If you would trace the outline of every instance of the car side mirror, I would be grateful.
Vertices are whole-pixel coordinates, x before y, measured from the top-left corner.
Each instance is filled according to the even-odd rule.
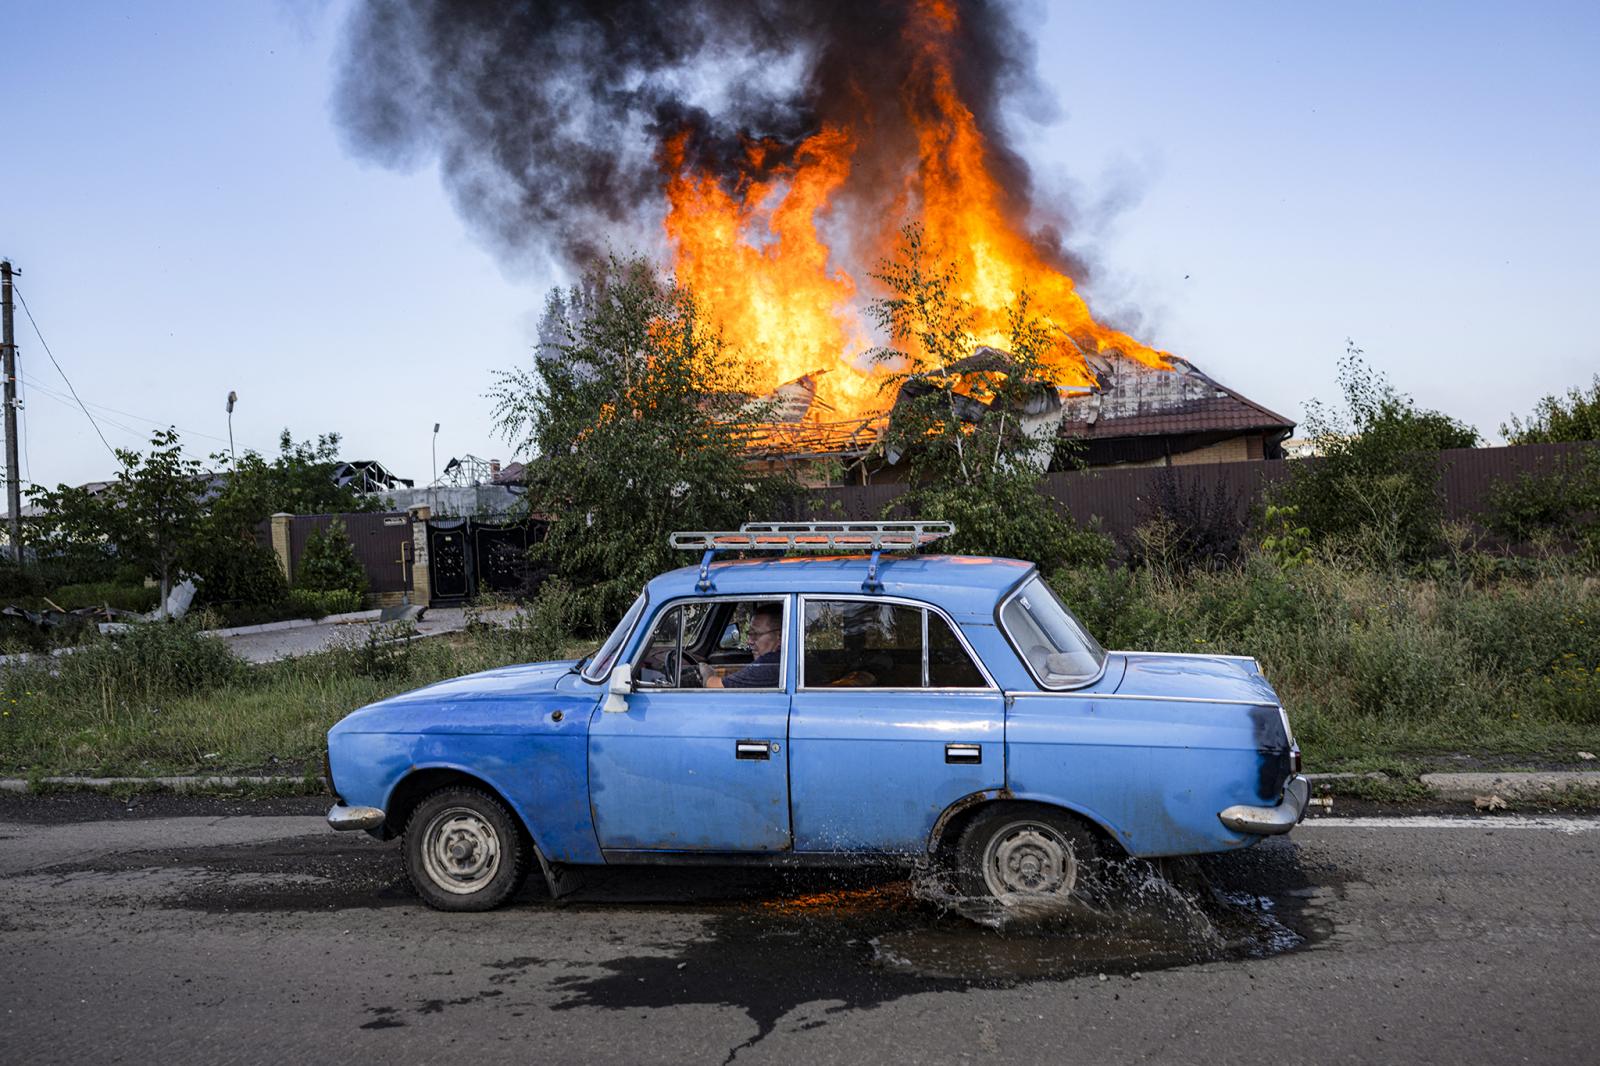
[[[620,663],[611,672],[608,688],[608,694],[602,708],[605,713],[624,713],[629,709],[625,697],[633,692],[632,663]]]

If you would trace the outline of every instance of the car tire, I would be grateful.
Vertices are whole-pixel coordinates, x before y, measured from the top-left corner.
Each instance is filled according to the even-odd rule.
[[[428,795],[414,808],[405,828],[403,847],[405,871],[422,902],[436,910],[461,912],[484,911],[499,906],[520,886],[526,875],[532,849],[517,819],[500,799],[479,788],[459,786],[443,788]]]
[[[1093,865],[1100,852],[1097,838],[1082,821],[1057,809],[1035,804],[1001,804],[980,811],[959,835],[955,851],[955,881],[964,896],[992,898],[1005,906],[1088,898]]]

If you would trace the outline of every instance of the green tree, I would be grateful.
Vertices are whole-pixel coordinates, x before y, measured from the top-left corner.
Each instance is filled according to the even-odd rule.
[[[57,489],[36,491],[31,495],[45,512],[50,537],[68,543],[91,545],[99,541],[113,546],[119,561],[134,564],[159,581],[163,609],[174,580],[191,552],[205,515],[201,499],[208,476],[198,461],[184,457],[178,433],[170,428],[153,433],[148,453],[119,449],[115,452],[120,466],[113,481],[97,494],[60,484]]]
[[[1499,429],[1511,444],[1600,441],[1600,374],[1596,374],[1588,390],[1573,386],[1563,396],[1547,395],[1536,403],[1532,414],[1524,421],[1514,415]]]
[[[771,517],[776,503],[794,489],[788,477],[756,473],[746,463],[747,426],[768,416],[767,406],[751,401],[752,388],[740,362],[689,290],[657,277],[644,259],[612,259],[578,290],[551,293],[534,367],[499,373],[492,395],[499,429],[523,454],[529,454],[526,505],[550,519],[546,538],[531,551],[533,563],[583,592],[574,623],[592,630],[611,624],[648,578],[682,560],[667,547],[667,535],[675,529],[736,528],[741,521]]]
[[[365,570],[358,559],[342,522],[336,519],[322,529],[314,530],[307,538],[295,576],[295,587],[316,592],[347,591],[359,594],[365,593],[368,584]]]
[[[336,433],[321,434],[313,441],[296,442],[287,428],[280,435],[278,456],[269,459],[250,449],[235,460],[225,452],[211,457],[226,474],[193,548],[192,564],[202,579],[199,595],[208,603],[271,604],[283,599],[288,589],[275,555],[257,542],[255,529],[273,513],[312,514],[367,512],[381,508],[381,502],[335,482],[341,437]]]
[[[1341,411],[1314,400],[1308,404],[1307,429],[1320,457],[1295,462],[1292,476],[1272,491],[1272,503],[1294,508],[1298,520],[1314,538],[1343,540],[1373,563],[1387,567],[1422,558],[1438,546],[1443,501],[1439,484],[1439,453],[1444,449],[1474,447],[1480,442],[1476,430],[1441,412],[1420,408],[1366,363],[1363,351],[1351,342],[1340,362],[1338,376],[1344,403]]]
[[[1048,571],[1067,564],[1104,562],[1112,548],[1108,539],[1075,526],[1038,488],[1057,445],[1053,432],[1038,432],[1024,416],[1048,408],[1060,386],[1047,355],[1063,338],[1031,308],[1027,293],[1019,293],[1010,312],[1010,335],[1007,352],[977,345],[972,305],[958,294],[955,266],[927,244],[923,230],[914,225],[903,230],[897,254],[873,275],[888,290],[870,309],[892,342],[871,352],[872,358],[888,368],[884,391],[898,397],[879,446],[908,467],[911,489],[897,504],[918,517],[953,521],[958,533],[944,545],[953,551],[1005,555],[1032,560]]]

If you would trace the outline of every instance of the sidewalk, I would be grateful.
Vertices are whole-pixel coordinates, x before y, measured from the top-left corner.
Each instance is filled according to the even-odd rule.
[[[386,624],[375,621],[329,623],[221,636],[237,657],[253,663],[263,663],[325,651],[341,640],[364,641],[371,631]],[[463,631],[467,626],[466,609],[459,607],[447,608],[429,608],[415,625],[418,636],[431,637]],[[505,625],[518,613],[514,607],[477,612],[479,620],[488,624]]]

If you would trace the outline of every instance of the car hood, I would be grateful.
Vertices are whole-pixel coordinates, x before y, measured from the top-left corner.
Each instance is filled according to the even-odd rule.
[[[337,723],[329,733],[424,732],[474,730],[505,718],[503,709],[507,704],[523,708],[516,721],[531,720],[525,712],[530,700],[553,696],[564,681],[577,678],[572,672],[573,661],[515,665],[454,678],[396,695],[357,709]]]
[[[1117,695],[1132,695],[1159,698],[1198,698],[1230,701],[1248,704],[1279,705],[1279,699],[1272,687],[1262,675],[1254,658],[1132,652],[1113,653],[1125,661],[1123,676],[1115,691]]]
[[[575,661],[574,660],[513,665],[445,680],[391,697],[382,703],[404,703],[420,701],[443,704],[467,700],[493,700],[531,696],[552,691],[563,678],[571,674]]]

